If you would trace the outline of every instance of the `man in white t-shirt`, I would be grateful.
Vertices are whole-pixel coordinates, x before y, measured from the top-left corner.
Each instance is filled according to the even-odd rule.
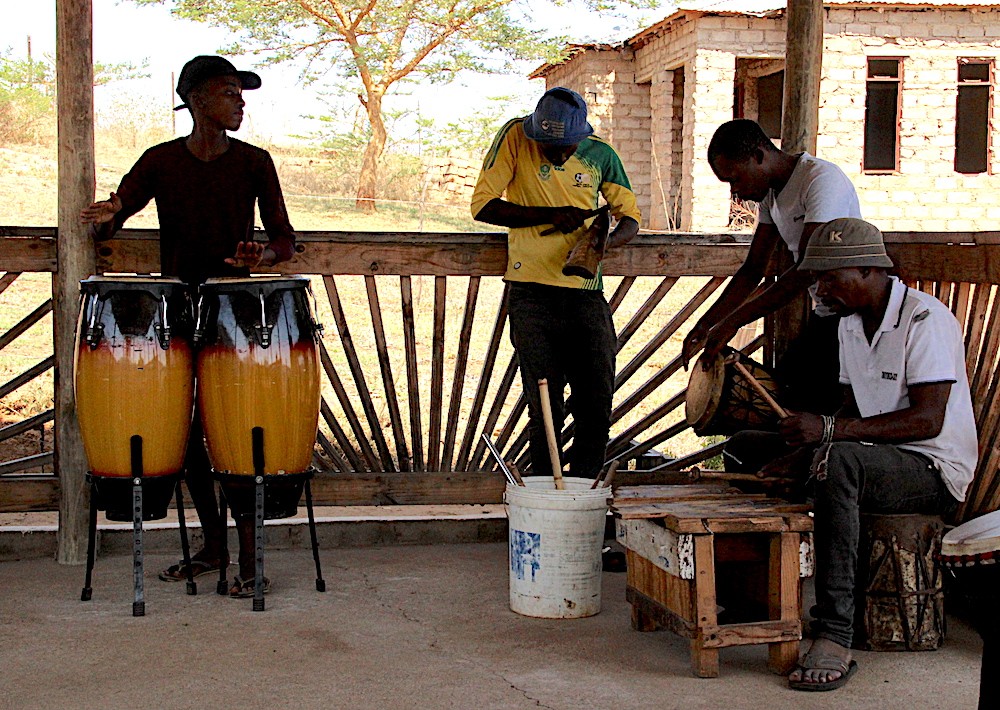
[[[759,202],[759,217],[746,259],[721,295],[685,338],[682,352],[685,364],[703,347],[710,358],[719,352],[742,326],[775,311],[813,284],[811,278],[793,266],[759,294],[752,294],[762,280],[768,262],[776,246],[783,242],[797,264],[810,236],[819,225],[839,217],[861,217],[859,202],[853,183],[838,166],[805,153],[793,154],[778,150],[755,121],[740,119],[725,123],[717,129],[708,147],[708,160],[718,179],[729,184],[734,197]],[[818,304],[801,337],[791,344],[775,375],[784,390],[783,402],[793,408],[822,413],[832,413],[840,404],[836,340],[837,319],[830,311]]]
[[[789,679],[790,687],[801,690],[831,690],[841,686],[857,668],[850,651],[853,638],[855,569],[857,564],[860,513],[948,513],[964,499],[978,460],[976,428],[966,371],[962,331],[951,311],[934,297],[909,288],[886,271],[892,266],[878,229],[865,221],[850,218],[833,220],[814,231],[799,268],[817,278],[819,300],[842,318],[839,325],[840,381],[844,386],[844,405],[835,417],[793,412],[779,423],[779,433],[796,452],[762,468],[761,475],[784,474],[808,466],[815,485],[816,606],[811,609],[816,640]]]

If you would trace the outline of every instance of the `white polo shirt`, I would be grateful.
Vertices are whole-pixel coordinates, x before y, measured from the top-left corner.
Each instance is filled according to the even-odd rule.
[[[978,460],[978,443],[974,414],[966,371],[964,345],[960,325],[948,308],[934,297],[908,287],[892,276],[892,290],[883,321],[870,344],[867,340],[860,315],[855,314],[842,318],[839,328],[841,383],[851,386],[862,418],[909,408],[908,386],[952,381],[942,429],[935,438],[898,444],[900,448],[924,453],[935,462],[949,491],[958,501],[963,501]]]
[[[824,223],[834,219],[847,217],[858,218],[862,217],[857,193],[850,179],[837,165],[802,152],[787,183],[777,194],[771,189],[759,206],[758,221],[767,224],[774,224],[795,261],[798,261],[800,241],[806,223]],[[833,312],[821,304],[816,297],[816,285],[809,288],[816,314],[829,317]]]

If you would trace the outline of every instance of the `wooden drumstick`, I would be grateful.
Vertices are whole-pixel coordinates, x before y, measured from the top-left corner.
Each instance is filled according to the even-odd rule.
[[[555,433],[552,415],[547,379],[540,379],[538,383],[541,402],[542,415],[549,452],[550,460],[556,489],[565,491],[565,485],[563,479],[558,446]]]
[[[786,418],[789,414],[774,399],[771,395],[752,374],[746,366],[736,358],[731,362],[737,370],[766,402],[777,415],[782,419]]]
[[[540,236],[549,236],[561,230],[558,227],[554,226],[550,228],[540,232]],[[590,210],[584,215],[584,219],[588,219],[598,214],[603,208],[598,208],[596,209]]]
[[[608,468],[606,473],[602,476],[600,471],[591,487],[592,490],[600,487],[609,487],[614,478],[615,473],[619,465],[619,460],[615,459],[611,463]]]

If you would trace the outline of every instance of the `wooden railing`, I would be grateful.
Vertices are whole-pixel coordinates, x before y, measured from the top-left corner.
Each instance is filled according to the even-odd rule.
[[[300,254],[280,271],[312,274],[321,319],[327,326],[320,351],[325,379],[316,462],[322,472],[314,485],[318,501],[344,504],[500,501],[503,478],[495,474],[479,435],[486,431],[511,460],[527,465],[526,413],[514,355],[506,333],[505,288],[500,278],[506,263],[505,236],[498,234],[355,233],[300,233]],[[605,261],[606,286],[618,329],[618,368],[609,457],[631,462],[632,470],[672,472],[719,454],[723,441],[693,437],[683,418],[685,376],[678,356],[679,344],[695,316],[746,257],[747,237],[734,235],[646,234]],[[892,254],[905,280],[937,296],[952,308],[965,328],[972,385],[984,456],[967,514],[1000,506],[996,469],[1000,462],[1000,449],[992,444],[1000,430],[1000,411],[992,406],[998,385],[997,346],[1000,342],[1000,305],[994,297],[1000,269],[1000,241],[995,233],[943,234],[886,234]],[[23,474],[18,471],[52,467],[51,451],[0,464],[0,511],[52,509],[59,494],[54,474]],[[55,268],[55,229],[0,227],[0,294],[24,272],[52,272]],[[141,274],[157,270],[158,256],[155,231],[127,230],[99,247],[99,271]],[[15,325],[0,335],[0,353],[51,310],[46,295],[40,295],[40,305],[28,307]],[[0,384],[0,401],[53,366],[51,351],[39,354],[38,361]],[[53,420],[51,410],[0,426],[0,442]],[[771,355],[775,329],[742,337],[743,349]],[[790,308],[775,320],[792,320],[800,311]],[[572,423],[563,430],[564,441],[572,438]]]

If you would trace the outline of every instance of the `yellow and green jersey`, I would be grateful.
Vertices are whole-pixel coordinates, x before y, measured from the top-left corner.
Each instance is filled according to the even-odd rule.
[[[486,157],[472,197],[471,210],[474,217],[493,199],[502,198],[517,205],[535,207],[576,207],[589,210],[599,207],[599,196],[603,195],[614,218],[630,217],[639,222],[640,213],[619,156],[611,145],[599,137],[591,136],[583,140],[572,157],[563,166],[555,166],[543,156],[541,144],[528,138],[522,129],[523,117],[508,121],[497,135]],[[569,252],[586,226],[573,233],[540,234],[552,225],[509,229],[508,260],[505,280],[601,291],[603,286],[600,268],[593,279],[562,275],[562,267]]]

